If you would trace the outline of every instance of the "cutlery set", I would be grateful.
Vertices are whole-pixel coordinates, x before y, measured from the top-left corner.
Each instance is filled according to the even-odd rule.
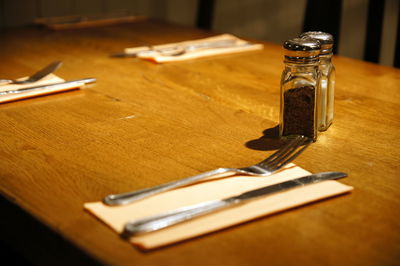
[[[137,220],[127,222],[124,227],[121,237],[129,239],[132,236],[144,233],[153,232],[208,214],[223,209],[246,203],[254,199],[293,189],[299,187],[340,178],[347,176],[347,174],[340,172],[324,172],[294,179],[245,192],[239,195],[218,200],[207,201]],[[149,188],[125,193],[108,195],[103,199],[103,203],[111,206],[126,205],[157,194],[187,185],[194,184],[209,177],[221,176],[226,177],[237,175],[264,176],[268,176],[278,171],[291,162],[298,156],[312,143],[311,139],[299,135],[292,138],[283,146],[277,151],[264,160],[252,166],[241,168],[220,168],[197,175]]]
[[[61,89],[80,87],[84,85],[91,84],[96,82],[96,78],[84,78],[86,79],[81,79],[69,81],[53,83],[42,85],[13,89],[2,91],[0,89],[0,96],[8,95],[13,94],[17,94],[32,91],[44,90],[48,91],[53,90],[63,90]],[[11,79],[0,79],[0,86],[5,85],[26,85],[30,83],[34,83],[44,78],[58,69],[62,65],[62,61],[55,61],[37,72],[29,77],[25,79],[9,80]]]
[[[168,46],[160,48],[154,47],[152,46],[144,47],[143,50],[131,52],[121,52],[112,54],[111,56],[116,57],[146,57],[155,55],[170,56],[174,57],[175,56],[180,56],[190,52],[209,49],[227,48],[236,47],[243,47],[253,45],[249,43],[238,43],[238,40],[234,39],[224,39],[222,40],[218,40],[201,42],[197,43],[187,44],[180,44]]]
[[[69,87],[67,88],[74,87],[80,87],[84,85],[91,84],[96,82],[96,78],[87,78],[83,79],[69,81],[56,83],[44,85],[29,87],[22,88],[13,90],[1,91],[0,92],[0,96],[4,95],[13,94],[37,90],[61,89],[64,87]]]

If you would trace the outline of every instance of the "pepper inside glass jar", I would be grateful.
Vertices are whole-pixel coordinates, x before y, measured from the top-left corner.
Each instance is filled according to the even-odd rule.
[[[285,101],[284,110],[284,122],[283,135],[302,135],[312,137],[314,136],[314,120],[315,90],[315,86],[305,86],[303,87],[293,88],[288,90],[284,92],[284,103]]]
[[[318,64],[319,60],[320,43],[316,40],[304,38],[295,38],[285,42],[283,46],[285,54],[285,68],[282,74],[281,85],[281,98],[280,121],[279,131],[281,137],[288,137],[294,135],[304,135],[316,141],[318,129],[317,120],[317,112],[318,108],[317,93],[319,78]]]

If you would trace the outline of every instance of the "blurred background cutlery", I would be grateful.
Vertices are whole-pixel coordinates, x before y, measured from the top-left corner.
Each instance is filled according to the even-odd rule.
[[[37,81],[52,73],[58,69],[62,64],[62,62],[60,61],[55,61],[44,68],[35,73],[29,77],[25,79],[18,79],[14,80],[10,79],[0,79],[0,85],[11,84],[23,84],[32,83]]]

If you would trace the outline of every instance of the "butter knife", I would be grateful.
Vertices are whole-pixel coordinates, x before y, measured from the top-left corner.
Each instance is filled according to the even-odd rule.
[[[96,82],[96,78],[84,78],[86,79],[72,80],[73,81],[60,82],[56,83],[37,86],[31,87],[22,88],[13,90],[1,91],[0,92],[0,96],[4,95],[21,93],[24,92],[36,90],[55,89],[67,86],[70,87],[79,87],[88,84]]]
[[[208,201],[174,210],[161,214],[126,223],[124,229],[121,235],[125,239],[137,234],[156,231],[209,213],[232,206],[245,203],[251,200],[261,197],[293,189],[297,187],[313,184],[327,180],[331,180],[346,177],[348,174],[341,172],[324,172],[316,174],[310,175],[276,184],[249,191],[235,196],[219,200]]]

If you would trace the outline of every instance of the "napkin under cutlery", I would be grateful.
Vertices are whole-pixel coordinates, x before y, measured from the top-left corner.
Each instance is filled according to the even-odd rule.
[[[30,83],[24,84],[14,84],[0,85],[0,103],[3,103],[13,101],[44,95],[75,89],[79,88],[79,87],[83,86],[83,83],[70,83],[66,82],[65,84],[60,84],[56,86],[52,87],[44,88],[40,88],[33,90],[22,91],[17,93],[10,93],[2,95],[1,96],[1,92],[11,91],[15,91],[26,88],[44,86],[52,84],[61,83],[65,82],[65,80],[59,77],[54,74],[50,74],[38,81]]]
[[[222,34],[216,36],[200,39],[181,42],[158,45],[149,47],[149,46],[136,47],[132,48],[127,48],[123,51],[126,56],[133,55],[140,58],[150,60],[159,63],[181,61],[206,57],[226,54],[239,53],[248,51],[263,50],[263,45],[248,42],[230,34]],[[168,53],[161,52],[166,49],[172,49],[175,47],[182,47],[183,49],[190,46],[199,46],[199,49],[191,49],[175,55],[172,55]],[[218,45],[215,47],[210,46],[208,47],[201,47],[201,44],[207,43],[209,44],[222,42],[226,40],[227,45]]]
[[[120,206],[109,206],[99,202],[85,203],[84,208],[93,214],[118,233],[122,232],[126,223],[135,220],[198,203],[210,200],[220,199],[265,186],[278,183],[310,174],[309,172],[293,164],[289,164],[282,170],[272,175],[266,177],[256,176],[237,176],[226,178],[218,178],[166,192],[154,196],[131,204]],[[278,212],[351,191],[352,187],[343,184],[336,181],[325,181],[320,183],[310,185],[266,197],[260,198],[248,203],[206,215],[162,230],[130,237],[129,242],[142,249],[151,249],[181,241],[205,234]]]

